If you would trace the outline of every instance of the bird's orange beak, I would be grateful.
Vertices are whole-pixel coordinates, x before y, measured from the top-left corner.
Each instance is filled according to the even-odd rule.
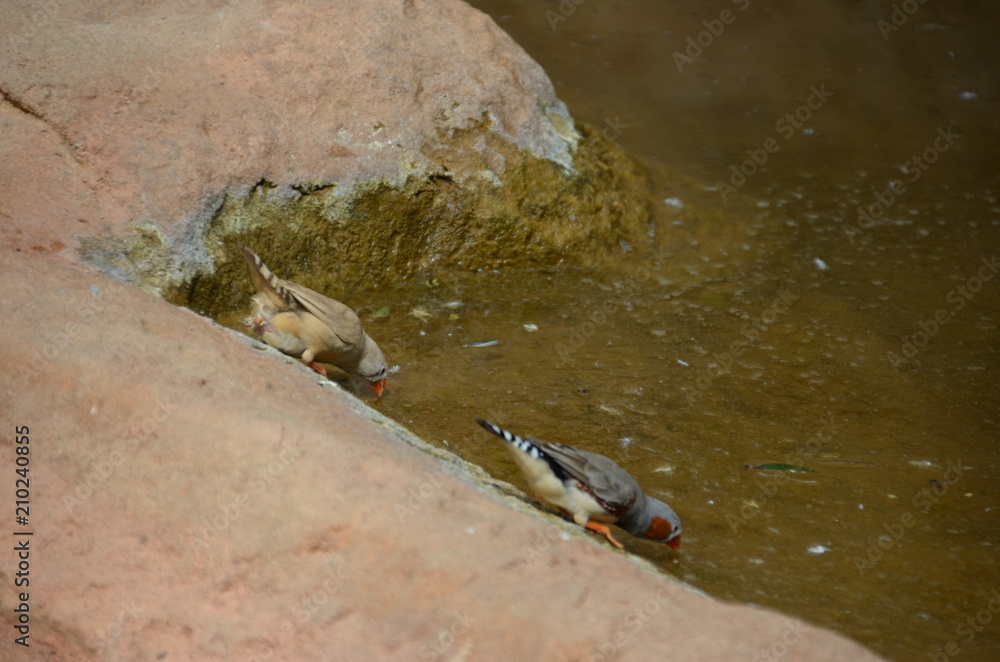
[[[386,383],[386,379],[381,379],[371,384],[372,389],[374,390],[377,396],[381,397]]]
[[[669,547],[675,551],[679,549],[681,542],[681,536],[677,536],[677,537],[671,540],[666,543]]]

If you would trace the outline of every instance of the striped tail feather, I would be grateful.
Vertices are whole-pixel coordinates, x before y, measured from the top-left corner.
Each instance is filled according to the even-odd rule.
[[[251,278],[256,290],[263,296],[277,309],[285,309],[293,306],[293,298],[282,284],[281,280],[270,271],[259,256],[243,245],[239,245],[239,249],[250,266]]]
[[[517,447],[518,449],[534,458],[543,459],[551,463],[549,456],[537,445],[528,440],[481,419],[476,419],[477,423],[483,428]]]

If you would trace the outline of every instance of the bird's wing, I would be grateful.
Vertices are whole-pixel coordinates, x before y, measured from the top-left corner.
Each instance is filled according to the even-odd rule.
[[[286,287],[290,285],[274,275],[257,255],[245,246],[241,245],[238,247],[249,265],[252,282],[258,293],[262,295],[274,310],[286,310],[293,307],[293,301]]]
[[[595,496],[614,512],[624,512],[632,505],[641,490],[635,479],[617,464],[605,456],[556,443],[550,443],[533,440],[569,474],[589,487]]]
[[[355,312],[343,303],[325,296],[303,286],[285,281],[284,284],[292,299],[308,312],[316,317],[324,324],[348,347],[360,346],[364,338],[364,333],[360,320]]]

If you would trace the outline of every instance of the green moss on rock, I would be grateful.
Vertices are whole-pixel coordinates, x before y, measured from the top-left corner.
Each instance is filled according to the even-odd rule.
[[[400,187],[379,180],[347,190],[333,182],[308,182],[288,189],[262,181],[247,194],[228,194],[204,229],[201,243],[214,269],[195,268],[181,281],[168,282],[171,271],[154,256],[164,250],[164,242],[138,237],[99,248],[91,245],[90,256],[123,271],[129,278],[161,289],[171,301],[215,318],[244,304],[252,288],[236,244],[243,243],[258,253],[278,275],[324,292],[337,293],[442,269],[478,270],[504,267],[527,268],[594,265],[622,252],[622,245],[642,245],[650,222],[650,197],[646,175],[627,155],[592,129],[583,126],[571,173],[554,163],[526,153],[492,131],[484,124],[443,137],[423,153],[437,168],[434,172],[412,173]],[[144,255],[143,261],[110,259],[116,251],[123,255]]]

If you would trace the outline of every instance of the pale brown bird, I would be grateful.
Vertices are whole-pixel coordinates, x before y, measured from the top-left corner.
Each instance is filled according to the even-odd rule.
[[[327,372],[319,363],[334,365],[352,377],[352,381],[360,380],[370,385],[377,395],[381,396],[386,382],[387,368],[381,348],[366,334],[356,313],[344,304],[307,288],[279,278],[273,274],[256,254],[241,244],[240,249],[250,268],[251,278],[257,291],[253,298],[254,309],[246,323],[264,342],[288,355],[299,357],[311,367],[325,377]]]

